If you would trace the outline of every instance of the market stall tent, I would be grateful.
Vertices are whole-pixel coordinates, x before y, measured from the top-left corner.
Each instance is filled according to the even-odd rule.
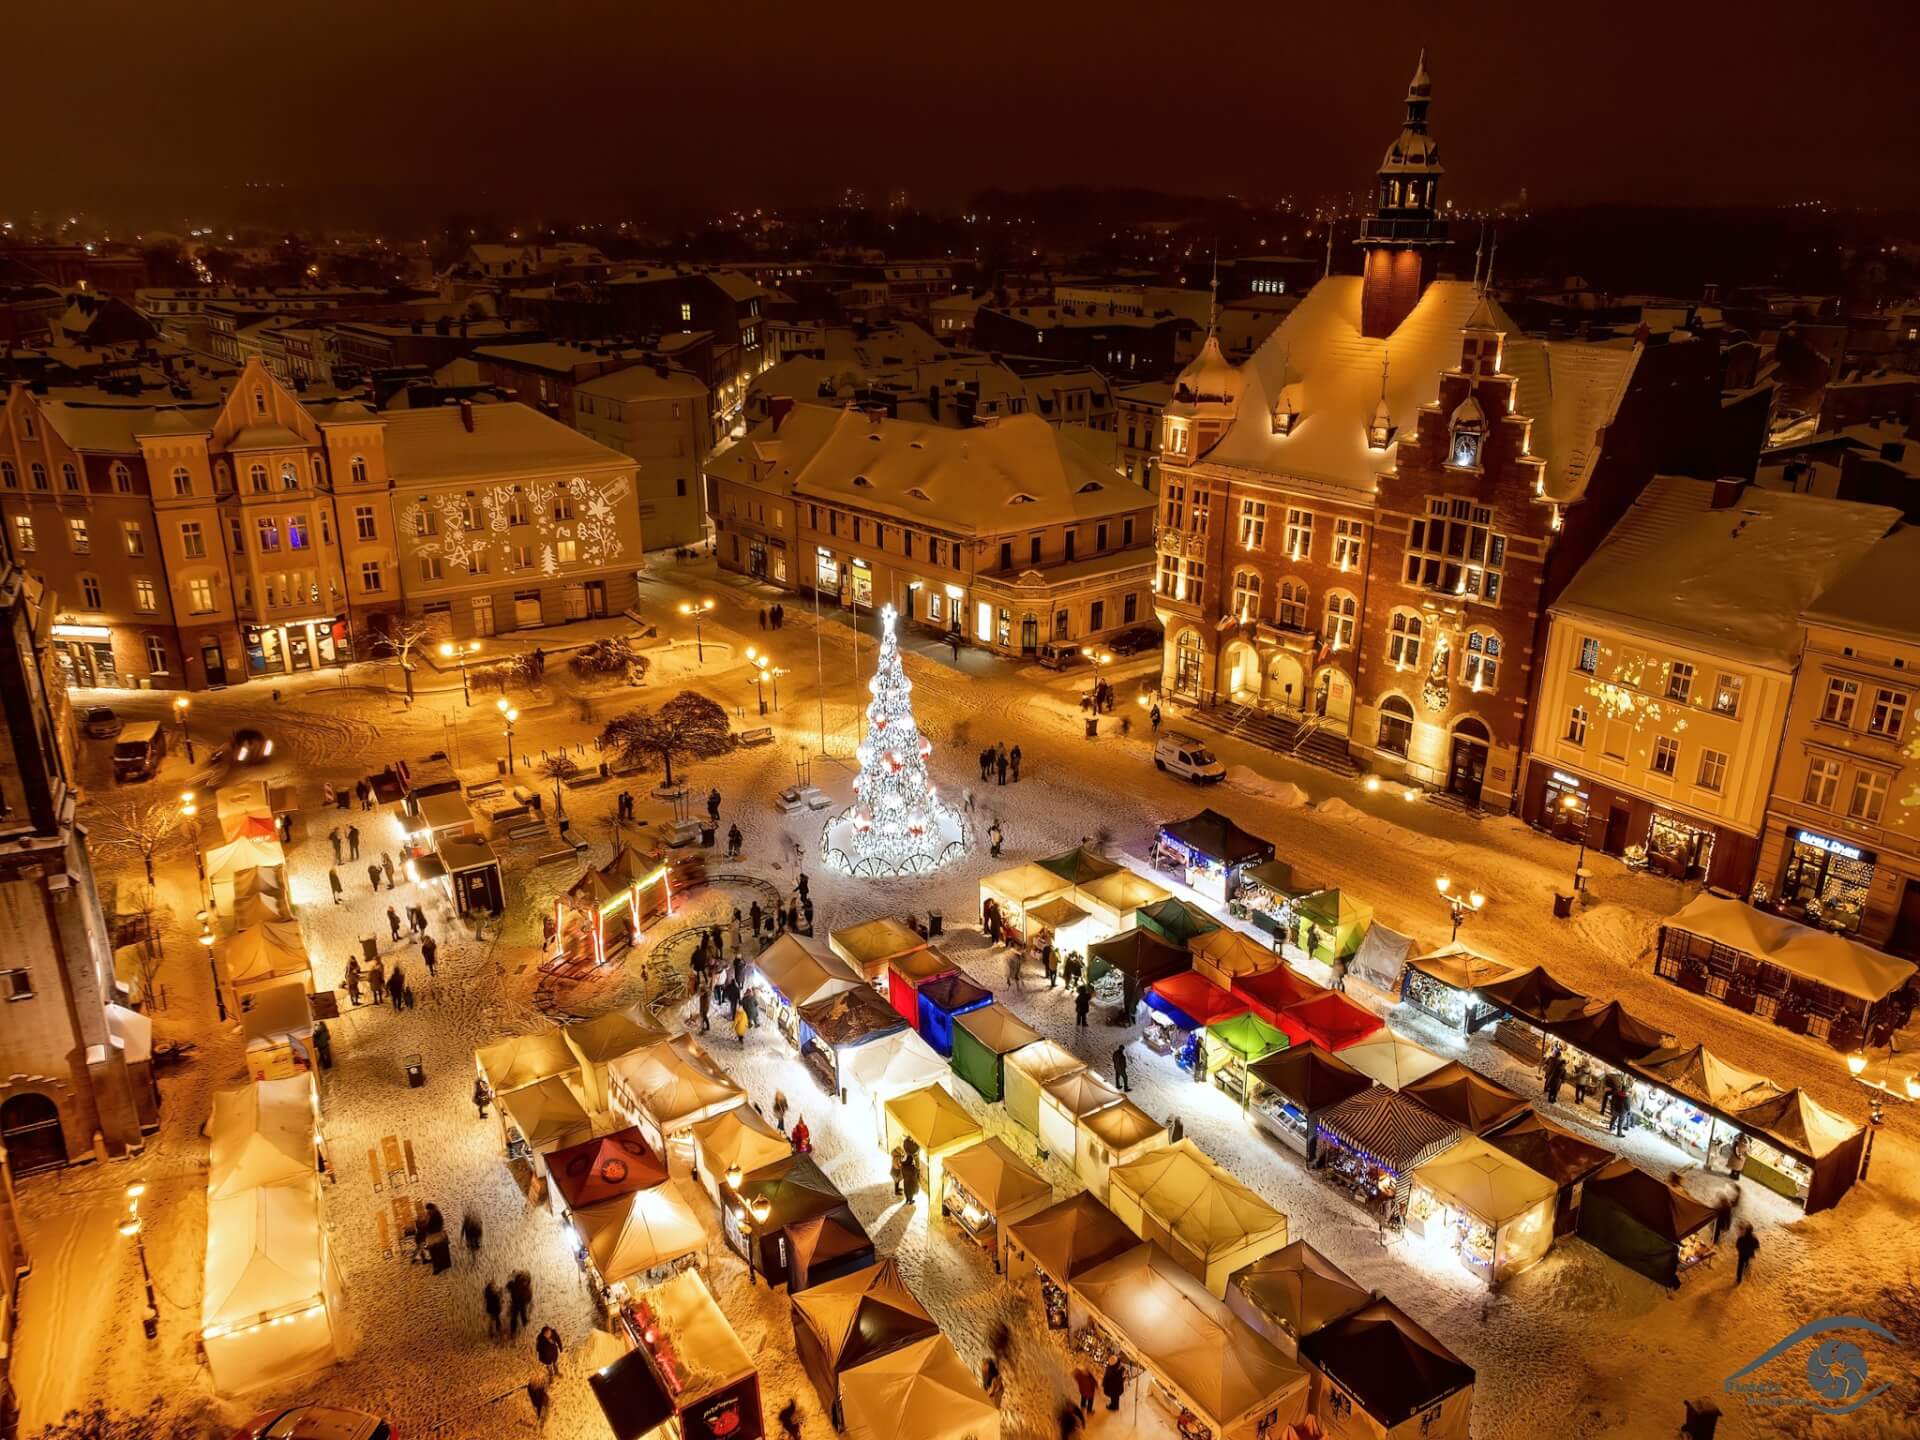
[[[608,1065],[608,1087],[612,1111],[644,1129],[653,1148],[672,1160],[671,1142],[692,1126],[745,1102],[745,1093],[718,1068],[691,1036],[681,1036],[619,1058]]]
[[[1294,1044],[1314,1044],[1331,1052],[1344,1051],[1362,1042],[1384,1028],[1382,1019],[1335,990],[1296,1003],[1278,1012],[1274,1022]]]
[[[1353,956],[1358,950],[1374,916],[1373,907],[1338,889],[1326,889],[1300,898],[1294,905],[1299,922],[1302,947],[1311,958],[1326,964]]]
[[[871,1103],[875,1134],[885,1134],[884,1104],[895,1097],[932,1086],[943,1090],[951,1077],[951,1069],[912,1030],[902,1029],[851,1051],[842,1068],[847,1089]]]
[[[846,1433],[855,1440],[997,1440],[1001,1413],[944,1336],[936,1334],[846,1371],[841,1380]]]
[[[214,882],[234,882],[242,871],[259,869],[275,869],[285,864],[284,852],[276,839],[243,836],[208,850],[205,855],[207,878]]]
[[[1375,920],[1366,930],[1347,967],[1347,982],[1350,987],[1356,983],[1370,989],[1388,1001],[1397,1000],[1414,945],[1411,938],[1393,930]]]
[[[993,1005],[993,993],[975,984],[962,975],[955,973],[933,979],[918,987],[918,1030],[930,1049],[943,1057],[952,1057],[955,1022],[963,1015]]]
[[[800,1006],[797,1011],[802,1057],[821,1079],[823,1089],[845,1101],[850,1087],[849,1062],[861,1049],[907,1031],[907,1022],[870,986],[865,985]]]
[[[573,1211],[605,1203],[666,1182],[669,1176],[664,1159],[651,1149],[638,1128],[632,1127],[544,1154],[543,1162],[551,1181],[550,1192],[556,1210]]]
[[[1740,1111],[1735,1118],[1742,1128],[1761,1137],[1812,1171],[1803,1196],[1790,1179],[1749,1159],[1745,1175],[1802,1201],[1808,1214],[1835,1206],[1859,1176],[1866,1127],[1825,1109],[1798,1088]]]
[[[1298,1340],[1369,1304],[1374,1296],[1303,1240],[1294,1242],[1232,1273],[1224,1301],[1236,1316],[1290,1358],[1297,1354]]]
[[[496,1096],[577,1070],[579,1062],[559,1031],[546,1031],[505,1040],[476,1051],[476,1063],[481,1076]]]
[[[261,885],[258,879],[260,871],[245,871],[237,883],[223,882],[215,887],[215,904],[220,913],[230,915],[236,929],[262,924],[287,921],[292,914],[284,893],[277,889]]]
[[[949,1155],[943,1168],[947,1180],[964,1191],[1002,1230],[1050,1206],[1053,1188],[1001,1140],[990,1136]]]
[[[582,1090],[590,1109],[605,1110],[610,1107],[608,1088],[608,1066],[612,1061],[666,1040],[668,1035],[638,1004],[608,1012],[595,1018],[563,1027],[560,1033],[570,1053],[579,1065]]]
[[[792,1153],[790,1142],[763,1120],[751,1106],[742,1105],[690,1127],[698,1178],[718,1206],[723,1203],[722,1189],[729,1169],[737,1166],[743,1175],[776,1163]]]
[[[1080,1123],[1082,1118],[1120,1101],[1121,1093],[1089,1069],[1081,1069],[1048,1082],[1041,1087],[1039,1102],[1039,1136],[1043,1150],[1055,1155],[1070,1167],[1076,1167],[1081,1136]]]
[[[1187,1139],[1110,1170],[1109,1203],[1115,1214],[1144,1239],[1164,1247],[1199,1279],[1209,1294],[1222,1297],[1230,1273],[1287,1243],[1287,1218],[1209,1158]]]
[[[1003,1057],[1003,1072],[1005,1084],[1004,1102],[1009,1116],[1037,1139],[1039,1135],[1040,1096],[1043,1087],[1051,1081],[1087,1068],[1085,1062],[1052,1040],[1040,1040]]]
[[[1628,1063],[1627,1068],[1641,1079],[1727,1117],[1784,1093],[1770,1079],[1725,1063],[1701,1045],[1667,1047]]]
[[[1574,1016],[1551,1020],[1542,1027],[1550,1036],[1615,1068],[1621,1068],[1665,1049],[1670,1040],[1657,1026],[1635,1019],[1616,999]]]
[[[1507,979],[1483,983],[1479,992],[1490,1003],[1537,1028],[1580,1014],[1588,1005],[1588,998],[1558,981],[1543,967],[1536,966]]]
[[[1141,929],[1129,929],[1088,948],[1089,980],[1097,980],[1108,968],[1119,972],[1135,994],[1157,981],[1189,971],[1191,960],[1187,950],[1169,943],[1152,932]]]
[[[1232,985],[1233,993],[1245,1002],[1253,1012],[1270,1025],[1278,1026],[1278,1014],[1292,1006],[1331,992],[1283,964],[1267,968],[1253,975],[1237,978]]]
[[[753,960],[753,968],[780,1002],[795,1008],[850,991],[867,982],[860,971],[820,942],[788,931],[780,934]]]
[[[1555,1182],[1471,1134],[1413,1169],[1406,1223],[1409,1233],[1432,1240],[1451,1250],[1469,1272],[1494,1287],[1546,1255],[1554,1240],[1554,1210],[1558,1189]],[[1458,1241],[1449,1214],[1475,1221],[1491,1233],[1491,1246],[1484,1252]]]
[[[1441,1068],[1448,1063],[1444,1058],[1386,1029],[1381,1029],[1363,1040],[1342,1048],[1341,1058],[1354,1068],[1381,1084],[1396,1090]]]
[[[216,816],[223,839],[230,841],[244,834],[256,838],[270,838],[274,835],[275,818],[267,784],[263,781],[249,781],[231,784],[218,788],[214,793]]]
[[[498,1106],[511,1148],[515,1135],[531,1151],[537,1153],[565,1147],[592,1138],[592,1120],[565,1079],[557,1076],[498,1096]]]
[[[837,1426],[844,1421],[841,1403],[842,1378],[847,1371],[939,1334],[937,1325],[901,1280],[895,1262],[888,1260],[791,1295],[790,1305],[796,1348],[822,1402]]]
[[[1129,869],[1117,869],[1111,873],[1090,881],[1076,884],[1072,892],[1074,903],[1088,912],[1095,924],[1110,935],[1126,927],[1139,909],[1170,897],[1172,892]]]
[[[1135,921],[1138,927],[1150,930],[1172,943],[1189,949],[1196,938],[1222,930],[1221,924],[1203,910],[1176,897],[1170,898],[1141,908],[1136,912]]]
[[[1210,1023],[1206,1029],[1207,1061],[1210,1074],[1224,1066],[1238,1065],[1244,1068],[1289,1047],[1291,1040],[1286,1032],[1270,1025],[1249,1010],[1237,1015]],[[1244,1099],[1244,1088],[1237,1093]]]
[[[659,1360],[645,1342],[589,1375],[589,1382],[615,1440],[641,1440],[655,1434],[693,1440],[717,1440],[724,1435],[753,1440],[765,1433],[758,1365],[725,1317],[697,1271],[684,1271],[636,1298],[649,1314]],[[597,1332],[590,1332],[587,1361],[592,1362]]]
[[[1189,946],[1195,970],[1222,987],[1232,989],[1239,982],[1275,969],[1283,964],[1282,957],[1265,945],[1237,930],[1221,928],[1197,936]]]
[[[1313,1045],[1294,1047],[1270,1055],[1249,1066],[1246,1102],[1260,1127],[1310,1159],[1315,1151],[1316,1126],[1320,1117],[1333,1107],[1368,1089],[1374,1082],[1340,1058]]]
[[[1470,1134],[1482,1135],[1517,1118],[1529,1109],[1529,1102],[1514,1092],[1455,1061],[1401,1088],[1403,1096],[1417,1101]]]
[[[890,1149],[910,1137],[919,1145],[927,1193],[938,1196],[943,1178],[942,1167],[945,1157],[978,1142],[983,1136],[982,1128],[969,1112],[942,1084],[934,1083],[884,1101],[886,1145]]]
[[[1363,1440],[1469,1440],[1475,1371],[1384,1297],[1331,1323],[1300,1341],[1299,1358],[1322,1378],[1316,1389],[1315,1415],[1337,1435]]]
[[[309,1181],[316,1173],[317,1091],[310,1071],[290,1077],[256,1082],[214,1092],[206,1130],[209,1140],[208,1200],[222,1200],[259,1187]]]
[[[1179,1029],[1191,1032],[1246,1011],[1247,1004],[1194,970],[1186,970],[1156,981],[1148,988],[1145,998],[1146,1007],[1165,1016]]]
[[[1114,1166],[1129,1164],[1170,1143],[1166,1127],[1124,1097],[1117,1103],[1094,1110],[1080,1118],[1074,1162],[1076,1174],[1092,1193],[1105,1200],[1110,1192],[1110,1172]]]
[[[988,1102],[1000,1101],[1004,1090],[1003,1064],[1006,1056],[1042,1038],[1008,1008],[997,1004],[969,1011],[955,1018],[950,1068]]]
[[[1076,886],[1094,882],[1118,871],[1122,867],[1084,845],[1057,855],[1042,858],[1034,863]]]
[[[1007,1275],[1014,1281],[1035,1270],[1045,1275],[1057,1286],[1064,1287],[1083,1272],[1138,1247],[1139,1236],[1089,1192],[1083,1191],[1032,1215],[1002,1227],[1002,1243],[1007,1255]]]
[[[786,1232],[789,1249],[787,1283],[790,1291],[802,1290],[869,1266],[879,1259],[872,1241],[849,1206],[790,1225]]]
[[[1391,1089],[1378,1083],[1322,1113],[1317,1122],[1320,1145],[1336,1144],[1368,1160],[1395,1177],[1404,1177],[1411,1169],[1450,1147],[1461,1133],[1455,1124]]]
[[[326,1242],[317,1179],[310,1173],[300,1181],[252,1188],[208,1202],[207,1244],[201,1315],[203,1345],[214,1388],[230,1396],[291,1379],[334,1362],[336,1313],[342,1293],[337,1269]]]
[[[1479,994],[1483,986],[1513,980],[1520,972],[1514,967],[1484,955],[1457,941],[1414,959],[1407,968],[1403,992],[1404,1001],[1454,1028],[1471,1034],[1500,1012],[1498,1007]]]
[[[218,962],[229,1015],[244,1013],[243,992],[274,980],[293,978],[301,980],[303,989],[311,990],[310,960],[299,924],[293,921],[274,921],[241,929],[225,940]]]
[[[1097,1321],[1220,1440],[1252,1440],[1305,1417],[1309,1402],[1307,1374],[1238,1318],[1161,1247],[1147,1243],[1080,1275],[1072,1284],[1073,1291]]]
[[[1560,1127],[1531,1110],[1484,1136],[1489,1144],[1556,1182],[1559,1190],[1555,1213],[1555,1233],[1558,1237],[1576,1231],[1585,1182],[1613,1161],[1613,1152]]]
[[[1039,864],[1027,863],[988,876],[979,883],[983,910],[988,899],[995,902],[1008,926],[1031,939],[1027,921],[1029,911],[1058,898],[1066,898],[1073,887],[1071,882]]]
[[[917,1027],[920,1020],[918,993],[921,987],[939,978],[955,974],[958,968],[942,951],[928,947],[895,957],[888,962],[886,978],[888,1001],[908,1024]]]
[[[1577,1225],[1580,1237],[1623,1265],[1670,1289],[1678,1286],[1683,1270],[1712,1253],[1715,1211],[1674,1186],[1642,1170],[1623,1157],[1613,1161],[1586,1181]]]
[[[871,982],[878,983],[882,980],[891,961],[903,955],[925,948],[927,939],[897,919],[890,917],[881,917],[830,932],[829,945],[833,952],[857,969]]]
[[[569,1221],[603,1283],[612,1286],[703,1250],[707,1234],[674,1185],[669,1183],[573,1211]]]
[[[793,1258],[792,1228],[833,1214],[845,1220],[838,1230],[866,1238],[846,1206],[845,1198],[810,1154],[790,1154],[744,1176],[737,1193],[722,1196],[724,1227],[729,1243],[744,1254],[750,1250],[756,1270],[770,1286],[789,1282]],[[766,1201],[766,1218],[756,1218],[750,1209],[756,1200]]]

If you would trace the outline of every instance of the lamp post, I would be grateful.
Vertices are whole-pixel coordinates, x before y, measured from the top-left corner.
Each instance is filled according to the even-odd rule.
[[[144,1243],[143,1226],[139,1211],[139,1201],[147,1188],[142,1182],[128,1185],[126,1192],[129,1203],[128,1218],[118,1226],[121,1237],[133,1239],[140,1262],[145,1293],[146,1306],[142,1318],[144,1335],[151,1341],[157,1338],[158,1318],[154,1286]]]
[[[468,670],[468,657],[480,649],[480,641],[476,639],[461,645],[450,642],[442,642],[439,647],[439,653],[444,658],[458,658],[462,677],[464,702],[469,708],[472,703]]]
[[[504,696],[496,700],[496,707],[502,718],[505,733],[507,768],[509,775],[514,773],[514,763],[512,746],[515,723],[519,712],[509,704]]]
[[[1576,894],[1583,893],[1587,874],[1584,865],[1584,855],[1586,843],[1588,814],[1581,809],[1578,795],[1566,795],[1562,801],[1562,809],[1570,814],[1579,813],[1580,825],[1577,856],[1573,887]]]
[[[188,723],[188,715],[191,703],[188,697],[182,696],[173,700],[173,706],[180,729],[184,748],[190,764],[195,763],[195,755]]]
[[[746,655],[756,671],[754,677],[757,688],[763,679],[771,682],[773,699],[772,707],[775,712],[779,711],[778,692],[778,678],[788,672],[783,668],[771,663],[770,657],[753,647],[748,647]],[[759,713],[764,716],[768,711],[764,693],[760,695]]]
[[[703,664],[704,660],[702,621],[703,616],[715,608],[715,601],[710,598],[694,602],[682,602],[679,607],[680,614],[693,617],[696,631],[696,646],[697,662]]]
[[[1467,914],[1480,911],[1485,903],[1485,897],[1479,891],[1470,891],[1464,896],[1453,892],[1451,879],[1445,875],[1435,879],[1436,888],[1450,909],[1452,921],[1452,932],[1449,943],[1456,942],[1460,925]]]
[[[1859,1178],[1864,1181],[1867,1177],[1873,1151],[1875,1137],[1884,1121],[1884,1113],[1881,1101],[1876,1097],[1870,1101],[1868,1135]]]
[[[758,653],[752,646],[746,650],[746,656],[753,670],[752,679],[756,686],[758,710],[758,715],[765,716],[768,710],[763,683],[767,664],[766,658]]]

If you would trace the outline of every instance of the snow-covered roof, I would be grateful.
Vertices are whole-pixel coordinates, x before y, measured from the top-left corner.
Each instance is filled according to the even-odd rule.
[[[1808,607],[1803,617],[1810,623],[1824,623],[1897,640],[1920,641],[1920,587],[1915,577],[1920,575],[1920,527],[1903,525],[1874,544],[1832,581]]]
[[[1800,651],[1800,615],[1836,576],[1870,550],[1901,518],[1898,509],[1750,488],[1729,508],[1713,509],[1714,483],[1686,478],[1657,476],[1574,578],[1553,608],[1554,615],[1579,616],[1772,668],[1790,671]]]
[[[667,369],[664,373],[649,365],[635,365],[584,382],[576,387],[576,393],[626,402],[678,398],[703,399],[708,388],[695,376],[683,370]]]
[[[1468,282],[1436,281],[1390,337],[1372,340],[1361,333],[1362,278],[1334,275],[1314,286],[1240,370],[1246,382],[1234,425],[1206,455],[1206,460],[1361,492],[1371,492],[1377,474],[1393,469],[1398,440],[1413,435],[1422,409],[1437,399],[1441,374],[1458,369],[1463,329],[1476,322],[1504,333],[1503,370],[1516,378],[1515,413],[1532,418],[1531,453],[1544,460],[1547,495],[1563,501],[1578,499],[1597,453],[1600,431],[1611,420],[1632,373],[1639,351],[1627,342],[1594,343],[1532,340],[1494,303]],[[1386,367],[1385,400],[1398,438],[1382,452],[1368,448],[1367,429],[1381,400],[1383,363]],[[1270,416],[1284,386],[1300,418],[1288,434],[1274,434]]]
[[[463,407],[451,406],[385,413],[385,450],[390,474],[398,484],[436,483],[472,478],[495,478],[524,473],[545,473],[632,464],[629,458],[526,406],[515,403],[470,406],[472,430],[463,422]]]

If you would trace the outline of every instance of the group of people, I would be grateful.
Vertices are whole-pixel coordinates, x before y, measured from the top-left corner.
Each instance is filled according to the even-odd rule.
[[[1090,692],[1082,698],[1082,710],[1094,714],[1112,713],[1116,703],[1115,691],[1110,683],[1103,678],[1096,677]]]
[[[362,988],[367,988],[372,1005],[379,1006],[390,1004],[396,1012],[415,1008],[416,998],[403,965],[397,959],[390,970],[378,956],[369,966],[362,968],[359,957],[349,958],[344,975],[344,985],[354,1007],[362,1005]],[[429,936],[427,944],[433,944]]]
[[[759,628],[764,631],[782,629],[784,624],[784,604],[777,603],[769,607],[762,607],[759,613]]]
[[[1563,1047],[1556,1042],[1547,1054],[1543,1066],[1543,1091],[1548,1104],[1558,1104],[1561,1089],[1571,1083],[1575,1106],[1584,1106],[1589,1091],[1598,1091],[1602,1117],[1612,1135],[1625,1136],[1632,1112],[1631,1097],[1626,1080],[1618,1073],[1603,1071],[1597,1074],[1584,1056],[1577,1058],[1570,1067]]]
[[[890,1171],[895,1196],[903,1198],[909,1205],[913,1204],[920,1186],[920,1147],[913,1137],[908,1136],[892,1149]]]
[[[1010,750],[1003,741],[987,747],[977,756],[982,783],[995,781],[1000,785],[1019,782],[1022,759],[1022,751],[1017,742]]]

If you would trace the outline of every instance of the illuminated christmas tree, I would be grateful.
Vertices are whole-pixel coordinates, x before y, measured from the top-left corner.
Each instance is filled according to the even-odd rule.
[[[964,855],[969,839],[964,817],[939,799],[925,763],[932,746],[919,733],[910,704],[911,683],[904,673],[895,632],[896,612],[890,604],[879,612],[883,632],[875,674],[869,684],[868,730],[857,751],[860,767],[855,786],[855,802],[827,824],[822,840],[823,860],[849,874],[868,876],[916,875],[930,872]]]

